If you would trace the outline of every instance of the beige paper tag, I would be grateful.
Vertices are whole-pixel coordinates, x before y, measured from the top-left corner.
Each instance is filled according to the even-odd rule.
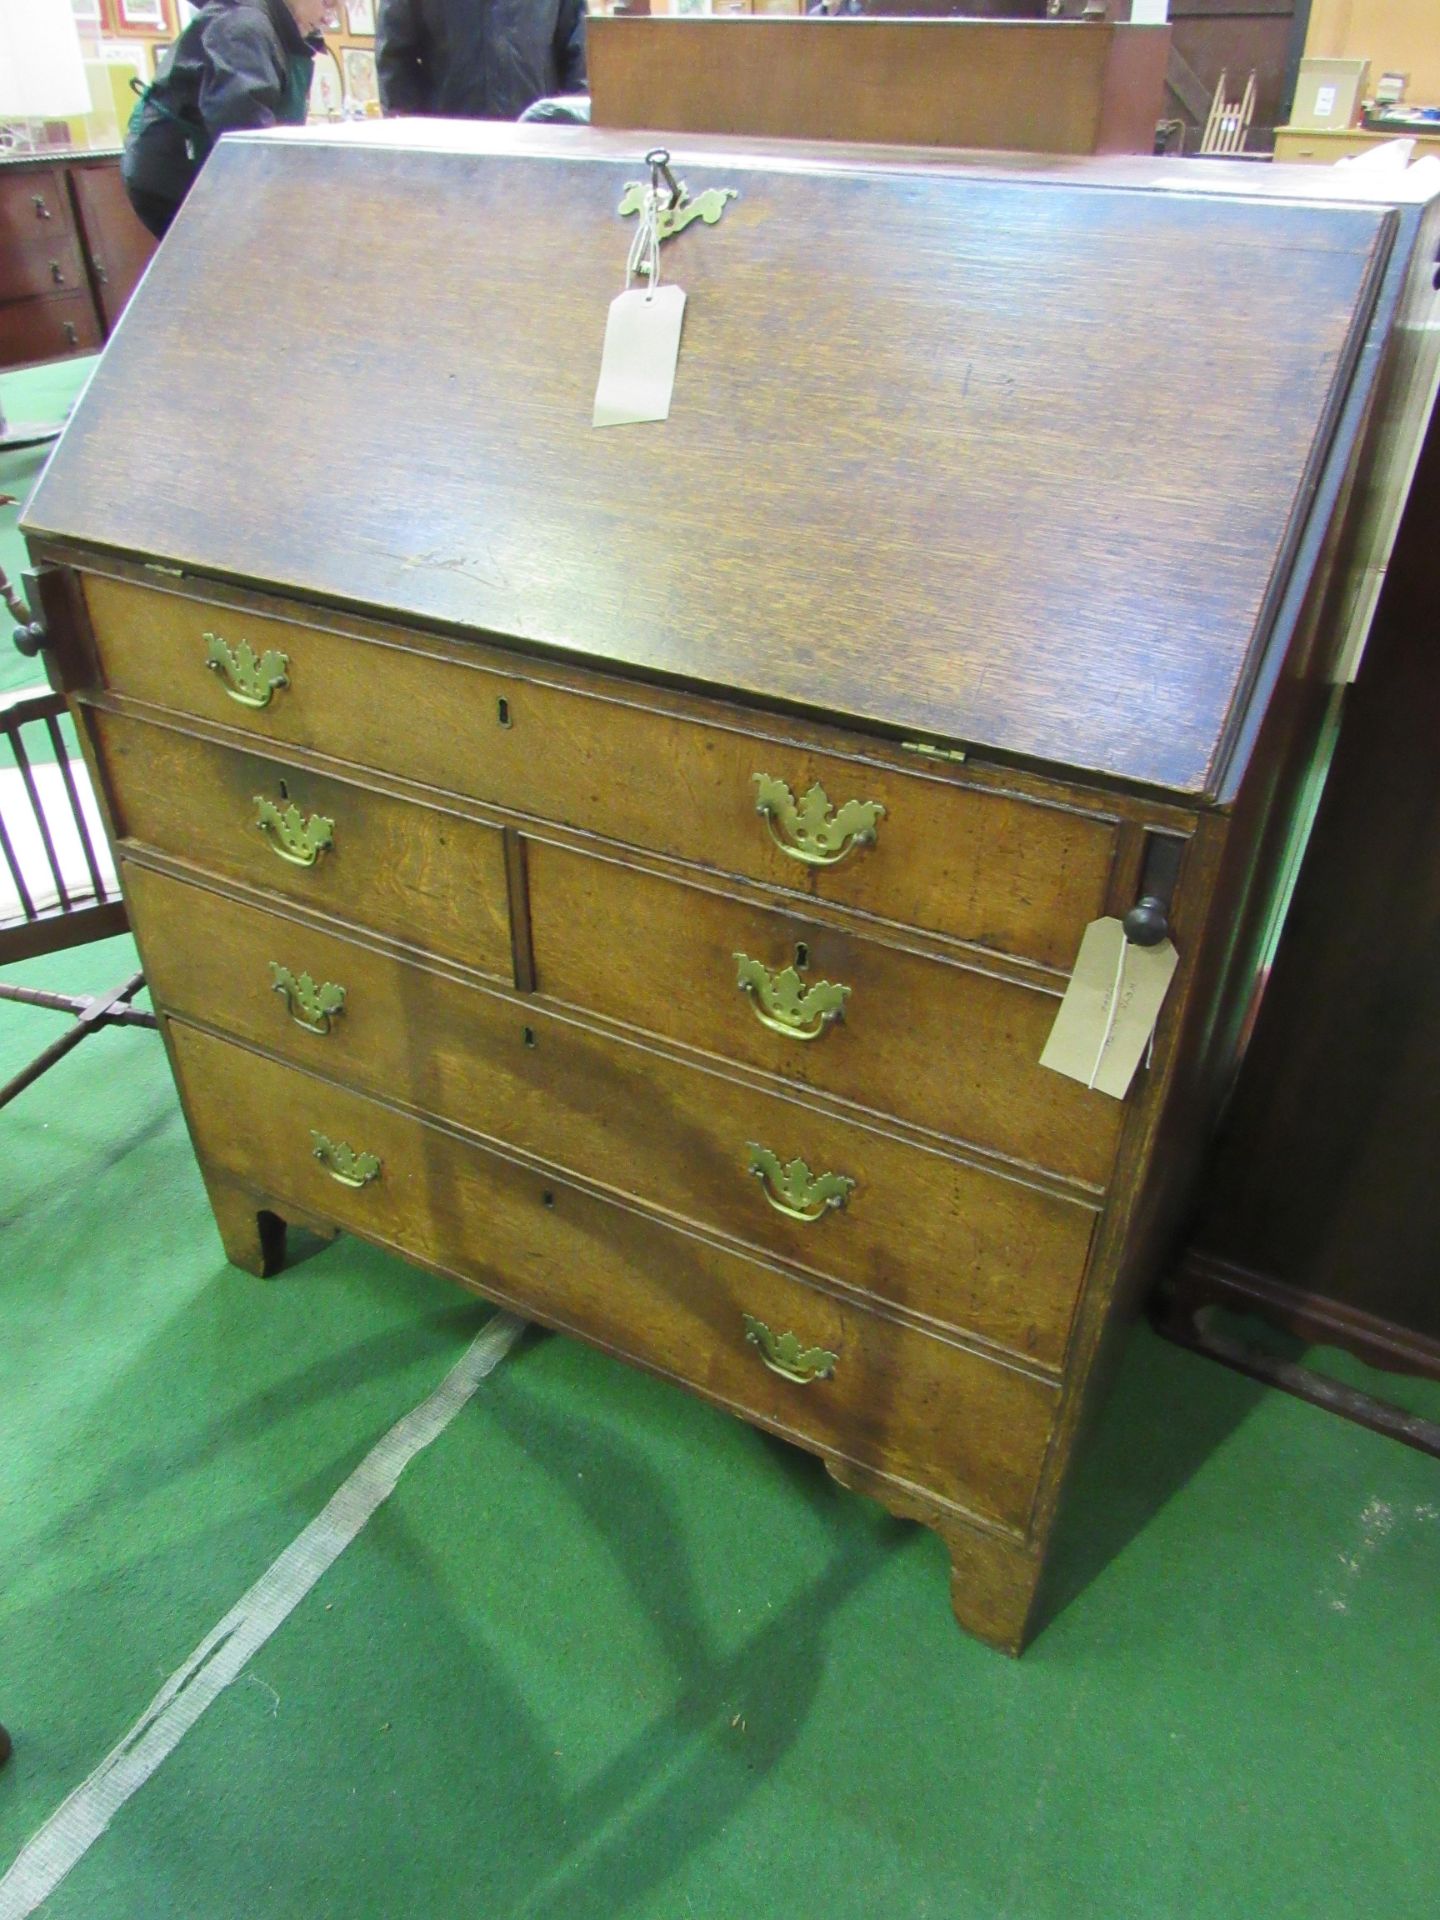
[[[686,297],[679,286],[665,284],[656,289],[636,288],[623,292],[611,302],[606,326],[601,369],[595,396],[593,426],[598,427],[666,420],[670,410]]]
[[[1123,1099],[1149,1042],[1179,957],[1169,940],[1150,948],[1127,943],[1120,919],[1103,917],[1087,926],[1068,988],[1040,1060],[1042,1065],[1114,1097]]]

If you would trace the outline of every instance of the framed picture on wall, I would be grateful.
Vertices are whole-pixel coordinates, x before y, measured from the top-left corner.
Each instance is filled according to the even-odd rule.
[[[344,10],[350,36],[355,37],[374,37],[376,29],[375,18],[375,0],[345,0]]]
[[[339,65],[334,52],[328,48],[316,55],[312,76],[307,116],[310,121],[327,121],[340,118],[343,112],[344,92]]]
[[[169,0],[105,0],[105,24],[108,30],[121,36],[159,34],[173,39],[174,27],[170,15]]]
[[[376,57],[373,51],[367,48],[346,47],[342,49],[341,56],[347,106],[352,110],[365,110],[372,105],[378,110],[379,101]]]

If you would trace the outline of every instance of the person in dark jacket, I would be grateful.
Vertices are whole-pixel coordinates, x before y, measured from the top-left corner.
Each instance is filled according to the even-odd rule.
[[[514,120],[543,96],[585,91],[585,0],[379,0],[376,46],[380,101],[385,113]]]
[[[337,0],[208,0],[182,32],[162,73],[144,92],[130,120],[122,161],[122,177],[136,214],[156,237],[163,237],[216,141],[225,132],[305,122],[315,52],[321,49],[320,29],[334,20]]]

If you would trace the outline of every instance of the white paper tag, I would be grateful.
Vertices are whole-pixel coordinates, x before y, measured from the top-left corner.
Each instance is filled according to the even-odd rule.
[[[1042,1065],[1114,1097],[1123,1099],[1149,1041],[1179,959],[1169,940],[1148,948],[1127,942],[1119,918],[1101,918],[1087,927],[1068,988],[1040,1060]]]
[[[667,283],[655,289],[635,288],[621,293],[611,302],[606,327],[600,374],[595,395],[593,425],[599,427],[666,420],[670,410],[686,296],[680,287]]]

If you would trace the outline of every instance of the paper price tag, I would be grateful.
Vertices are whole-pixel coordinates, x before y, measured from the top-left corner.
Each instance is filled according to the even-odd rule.
[[[601,427],[666,420],[670,410],[686,296],[680,287],[668,283],[653,290],[634,287],[613,299],[607,319],[601,367],[594,403],[593,426]]]
[[[1149,1042],[1179,957],[1169,940],[1150,948],[1127,943],[1120,919],[1103,917],[1087,927],[1066,993],[1039,1063],[1116,1098],[1123,1098]]]

